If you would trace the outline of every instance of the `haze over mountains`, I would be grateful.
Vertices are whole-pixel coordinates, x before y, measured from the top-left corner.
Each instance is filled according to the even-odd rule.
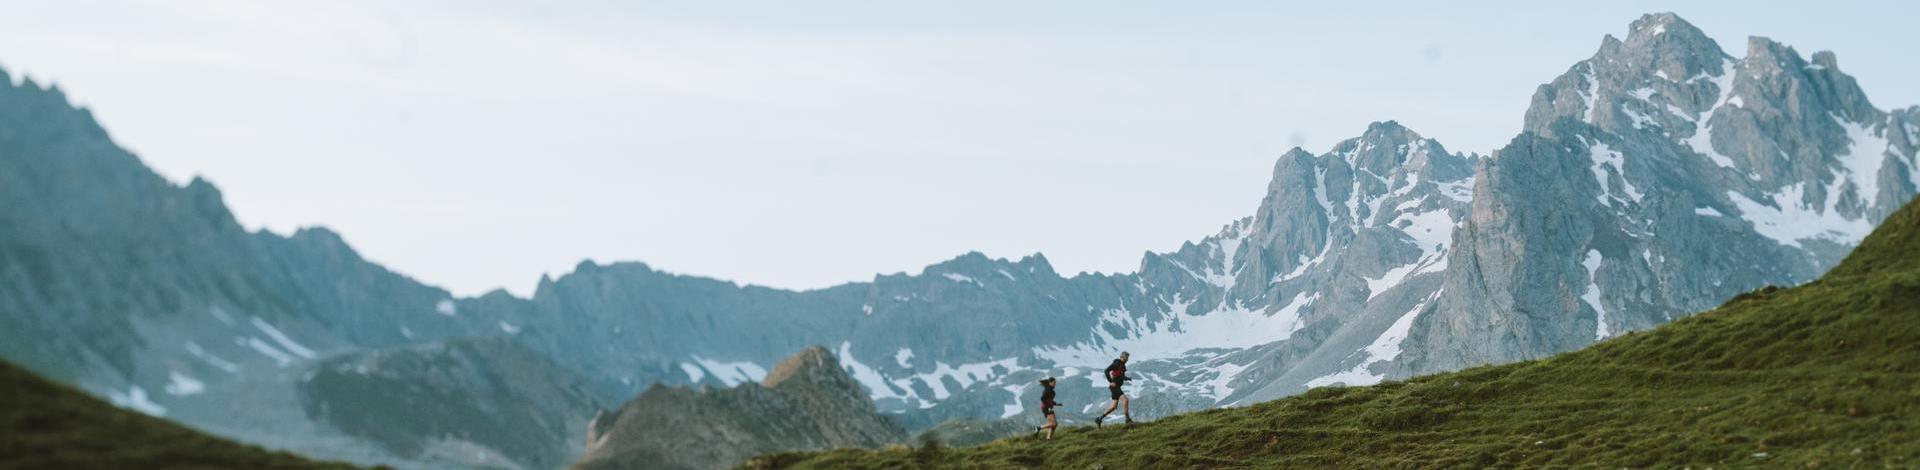
[[[1920,187],[1920,108],[1876,109],[1828,51],[1808,56],[1758,36],[1738,58],[1677,16],[1656,13],[1633,22],[1625,39],[1607,36],[1596,53],[1538,89],[1518,137],[1490,155],[1461,154],[1392,121],[1378,122],[1324,153],[1293,150],[1280,157],[1258,211],[1171,251],[1145,253],[1137,273],[1061,276],[1039,253],[1013,261],[971,253],[907,274],[816,290],[788,291],[660,272],[642,263],[583,264],[521,298],[501,292],[463,299],[363,260],[332,231],[310,228],[286,237],[240,228],[211,183],[169,184],[111,141],[86,110],[73,108],[59,89],[26,81],[0,91],[0,356],[132,408],[248,440],[355,462],[429,466],[553,467],[581,452],[592,411],[659,385],[735,386],[765,381],[779,359],[822,344],[880,411],[911,432],[957,418],[1006,418],[1031,412],[1041,376],[1059,376],[1065,402],[1094,408],[1098,369],[1121,351],[1132,351],[1139,382],[1134,408],[1143,417],[1269,400],[1325,385],[1348,385],[1544,356],[1669,321],[1762,285],[1803,283],[1826,271]],[[428,401],[419,391],[460,396],[473,408],[433,410],[434,419],[351,410],[367,400]],[[492,435],[502,426],[539,429],[534,444]],[[502,403],[535,403],[533,415],[499,417]]]

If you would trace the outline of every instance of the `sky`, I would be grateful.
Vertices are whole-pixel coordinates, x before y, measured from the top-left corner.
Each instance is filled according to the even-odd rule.
[[[941,2],[814,1],[458,2],[23,1],[0,0],[0,68],[59,86],[101,120],[114,139],[175,183],[201,176],[215,183],[244,226],[281,233],[316,224],[338,231],[369,260],[464,296],[501,288],[527,296],[543,273],[559,277],[580,262],[644,261],[658,269],[781,288],[818,288],[921,268],[972,251],[1010,259],[1041,252],[1062,272],[1132,272],[1145,251],[1171,251],[1257,209],[1275,158],[1296,145],[1318,154],[1380,120],[1396,120],[1456,151],[1488,153],[1514,137],[1532,93],[1645,12],[1677,11],[1738,57],[1750,35],[1771,36],[1807,54],[1832,49],[1880,109],[1920,104],[1915,2],[1289,2],[1001,1]]]

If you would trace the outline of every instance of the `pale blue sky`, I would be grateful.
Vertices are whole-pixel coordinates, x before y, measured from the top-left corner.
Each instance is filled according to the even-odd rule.
[[[502,286],[525,295],[542,273],[563,274],[581,259],[645,261],[665,270],[789,288],[820,287],[919,268],[973,249],[1001,258],[1044,251],[1061,271],[1132,271],[1144,250],[1167,251],[1255,210],[1274,158],[1296,144],[1318,153],[1376,120],[1394,119],[1459,151],[1488,152],[1513,137],[1533,89],[1594,52],[1604,34],[1621,35],[1642,12],[1676,11],[1740,55],[1748,35],[1767,35],[1809,53],[1831,48],[1881,109],[1920,104],[1920,19],[1913,2],[1340,2],[1348,5],[1265,2],[790,2],[412,2],[0,1],[0,67],[58,83],[97,116],[119,141],[176,182],[201,174],[221,186],[243,224],[281,231],[316,223],[335,228],[372,260],[466,295]]]

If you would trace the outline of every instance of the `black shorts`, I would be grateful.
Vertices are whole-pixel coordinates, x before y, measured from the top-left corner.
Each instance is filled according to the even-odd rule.
[[[1111,398],[1109,398],[1113,400],[1117,400],[1121,398],[1124,394],[1121,387],[1117,385],[1114,385],[1109,387]]]
[[[1043,407],[1042,410],[1043,416],[1052,416],[1055,414],[1052,407]]]

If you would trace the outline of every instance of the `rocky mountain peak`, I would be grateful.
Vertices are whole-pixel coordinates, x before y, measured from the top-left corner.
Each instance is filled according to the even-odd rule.
[[[1649,51],[1655,56],[1677,59],[1712,58],[1724,54],[1716,42],[1695,26],[1673,13],[1667,12],[1645,15],[1630,24],[1628,37],[1622,44],[1627,51]]]
[[[1792,48],[1763,37],[1752,37],[1743,58],[1728,56],[1691,25],[1668,13],[1634,21],[1626,41],[1604,41],[1601,51],[1538,89],[1526,118],[1526,130],[1479,174],[1469,225],[1455,235],[1457,250],[1435,310],[1418,318],[1406,338],[1418,346],[1396,366],[1418,372],[1547,355],[1664,322],[1713,305],[1738,292],[1763,285],[1792,285],[1820,274],[1883,217],[1915,194],[1915,149],[1896,133],[1902,119],[1873,108],[1852,78],[1839,71],[1832,53],[1819,53],[1810,63]]]
[[[325,227],[316,226],[298,228],[289,238],[293,241],[303,243],[308,243],[318,246],[326,247],[332,250],[350,250],[350,247],[339,233]]]
[[[1050,262],[1043,254],[1037,252],[1030,255],[1023,257],[1015,263],[1016,265],[1026,271],[1051,277],[1058,275]]]
[[[947,273],[974,274],[990,273],[999,265],[1004,263],[1004,260],[995,260],[978,251],[970,251],[957,257],[928,266],[923,272],[927,274]]]
[[[1747,47],[1747,55],[1744,60],[1751,65],[1772,65],[1781,69],[1794,69],[1805,66],[1806,62],[1801,56],[1796,49],[1791,46],[1764,36],[1749,36]]]
[[[1749,39],[1747,55],[1741,62],[1745,74],[1759,89],[1763,96],[1777,96],[1787,108],[1780,111],[1791,113],[1801,112],[1801,104],[1817,104],[1813,111],[1830,112],[1850,121],[1860,123],[1876,121],[1882,117],[1881,112],[1874,108],[1854,79],[1839,69],[1836,55],[1830,51],[1815,52],[1810,62],[1792,47],[1762,36],[1754,36]],[[1819,103],[1806,103],[1816,99]]]
[[[1822,50],[1814,53],[1811,58],[1814,65],[1831,69],[1838,69],[1837,60],[1835,53],[1829,50]]]
[[[1372,122],[1361,136],[1343,141],[1336,145],[1332,151],[1355,169],[1363,170],[1381,177],[1389,176],[1416,158],[1424,162],[1431,141],[1394,121]]]
[[[1732,86],[1734,61],[1716,42],[1695,27],[1672,13],[1646,15],[1631,24],[1625,42],[1608,35],[1594,56],[1574,64],[1558,78],[1538,88],[1525,117],[1525,130],[1551,136],[1554,120],[1572,118],[1615,132],[1631,130],[1680,130],[1694,126],[1702,114],[1723,102]]]
[[[767,375],[761,385],[770,388],[778,387],[783,383],[798,377],[817,377],[843,374],[838,363],[829,351],[823,347],[815,345],[807,348],[777,364]]]

